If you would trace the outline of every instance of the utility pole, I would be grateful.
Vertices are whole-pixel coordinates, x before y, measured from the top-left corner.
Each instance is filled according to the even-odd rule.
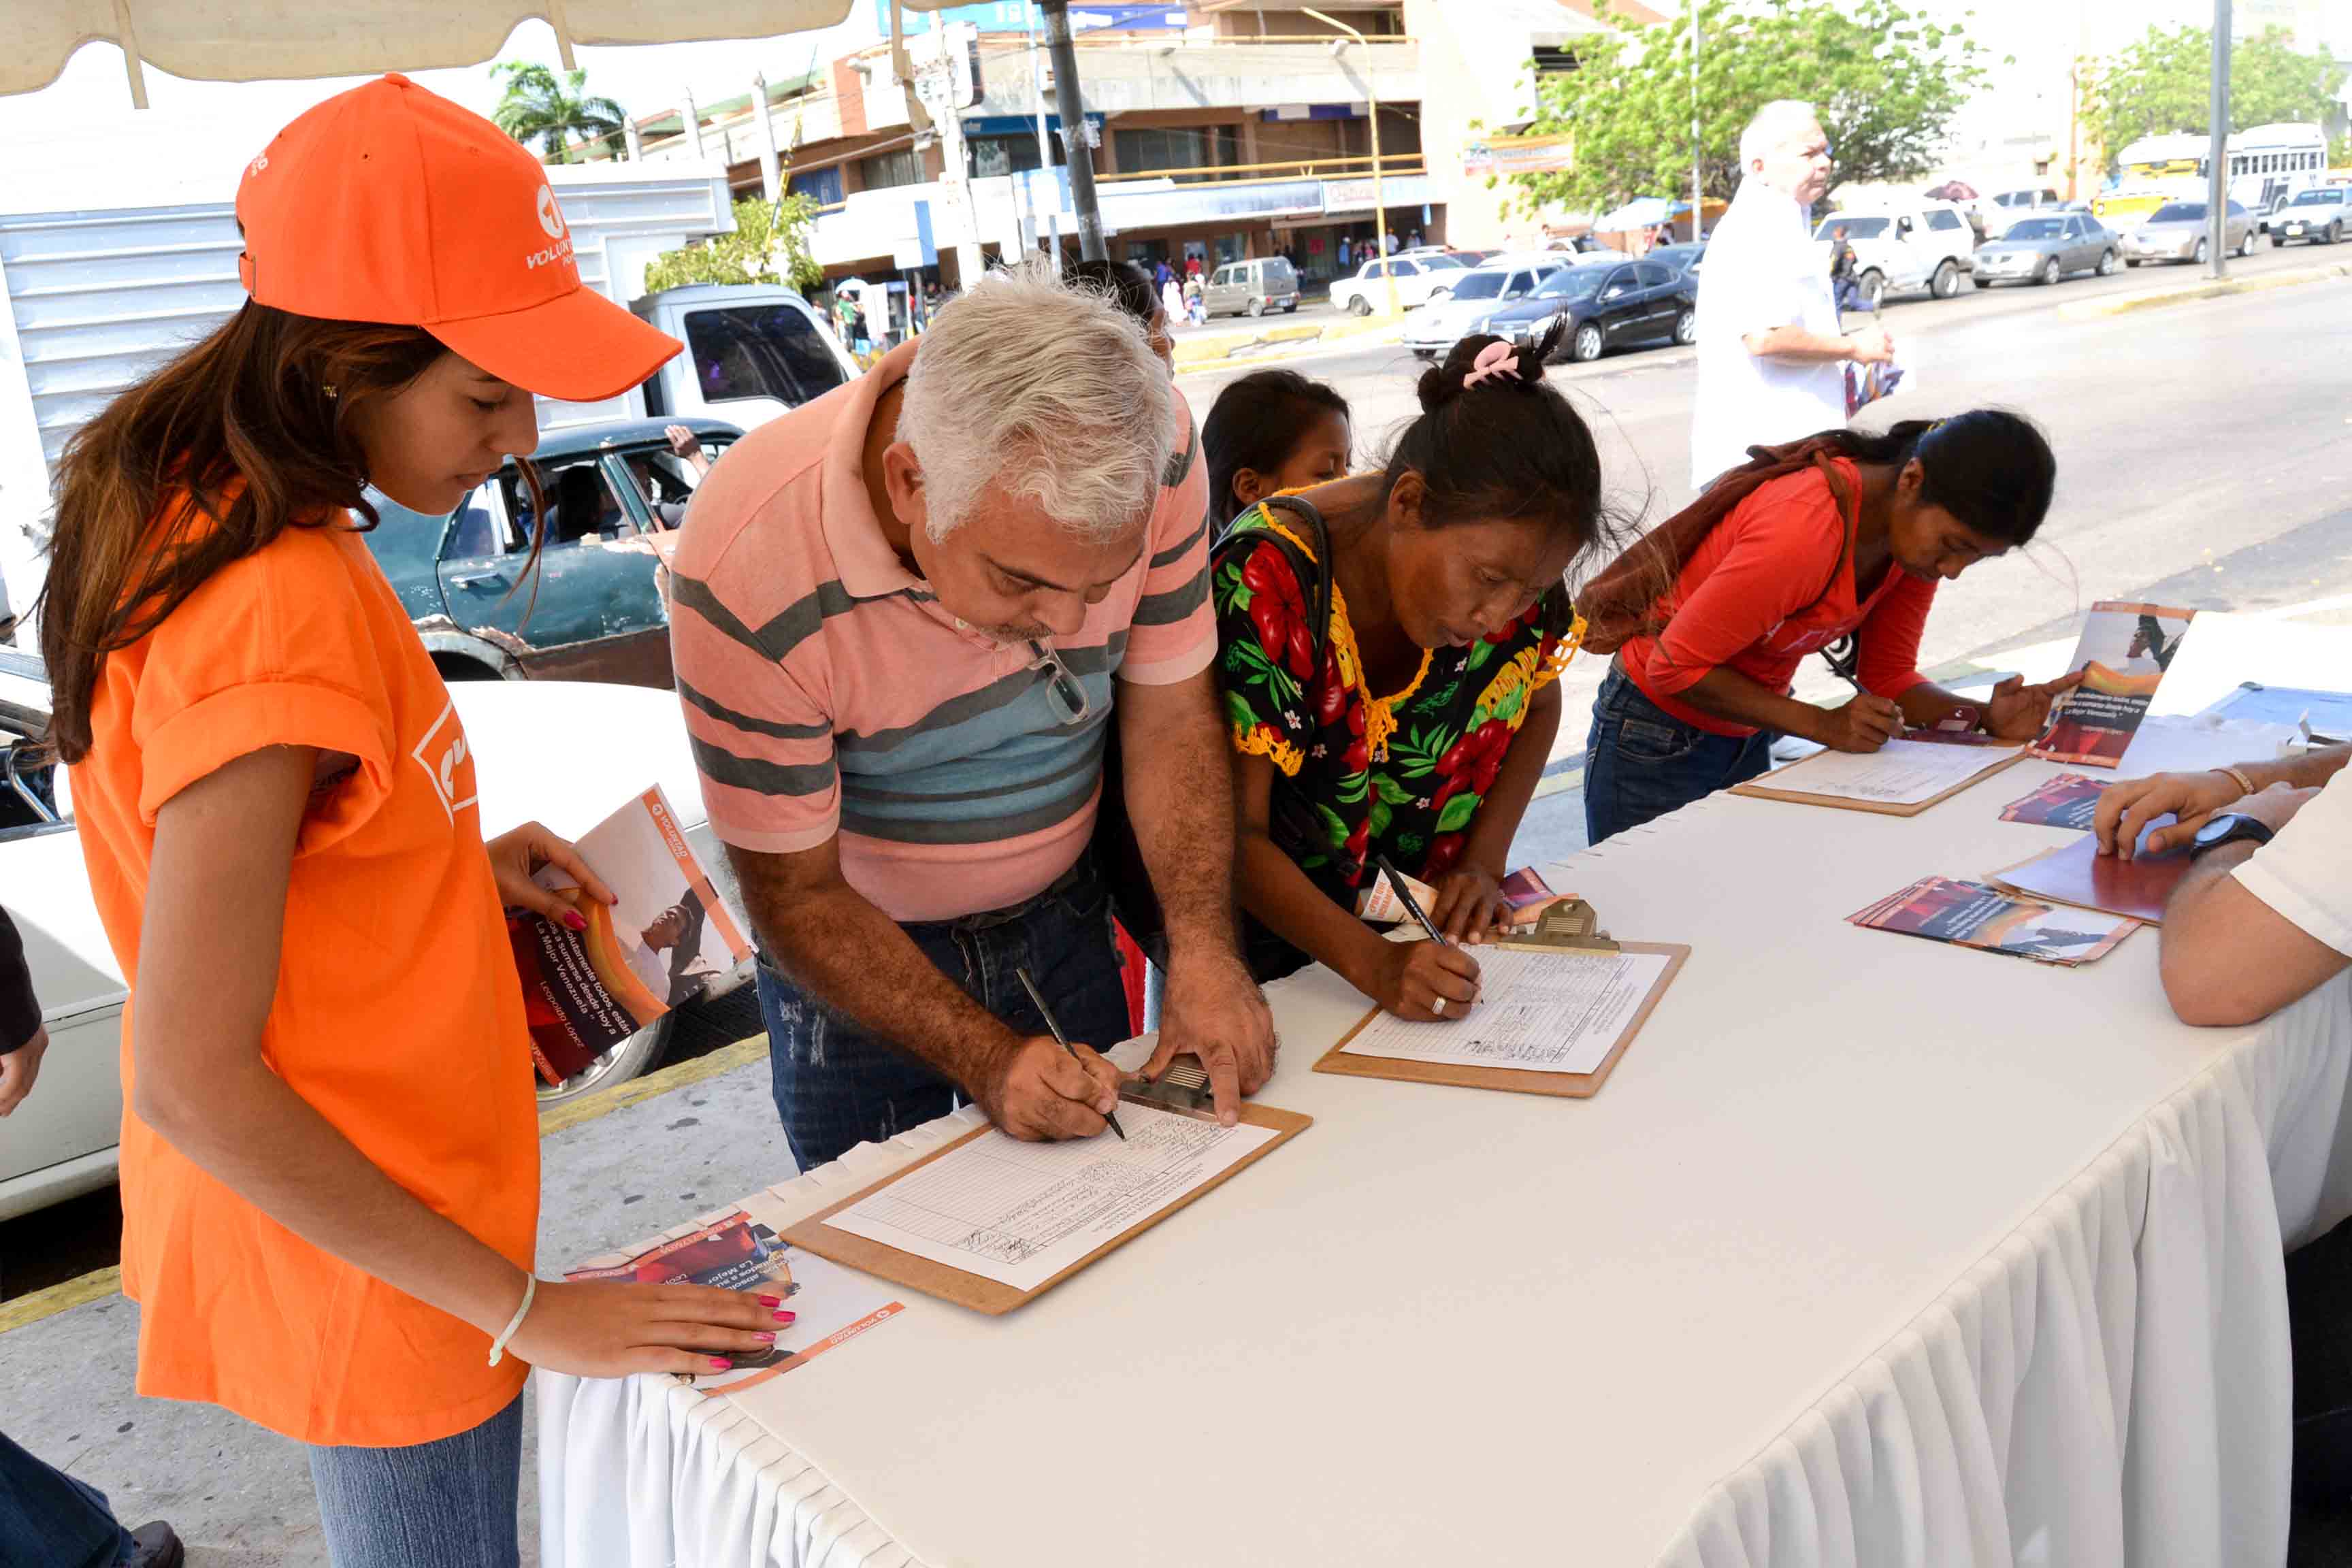
[[[1108,258],[1096,191],[1092,161],[1092,132],[1085,113],[1083,96],[1066,0],[1036,0],[1046,22],[1048,47],[1055,79],[1055,92],[1082,259],[1097,261]]]
[[[781,199],[782,170],[770,108],[767,87],[763,72],[755,72],[752,81],[753,110],[758,120],[761,176],[764,201],[772,208]]]
[[[1364,69],[1370,129],[1370,143],[1377,243],[1376,256],[1385,261],[1390,253],[1382,184],[1382,164],[1380,131],[1380,108],[1377,93],[1374,61],[1367,52]],[[1346,34],[1360,47],[1368,42],[1358,29],[1312,7],[1302,6],[1300,11]],[[1386,315],[1397,315],[1400,306],[1392,268],[1384,264],[1381,268],[1383,277]]]
[[[2208,245],[2210,276],[2219,280],[2227,275],[2227,213],[2229,192],[2230,72],[2231,47],[2231,0],[2215,0],[2211,47],[2211,81],[2209,115]]]
[[[1691,242],[1696,243],[1700,240],[1703,206],[1703,178],[1699,68],[1701,40],[1699,0],[1688,0],[1691,37],[1691,135],[1692,157]]]

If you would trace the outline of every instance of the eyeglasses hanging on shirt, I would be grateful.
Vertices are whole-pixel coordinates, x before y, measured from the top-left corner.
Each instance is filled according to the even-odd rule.
[[[1048,700],[1059,721],[1066,727],[1083,723],[1092,715],[1092,704],[1084,684],[1063,660],[1057,650],[1034,637],[1027,643],[1033,656],[1027,668],[1033,671],[1051,670],[1051,679],[1047,687]]]

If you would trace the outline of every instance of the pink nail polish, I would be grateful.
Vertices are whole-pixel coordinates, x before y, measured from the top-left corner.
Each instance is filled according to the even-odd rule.
[[[755,1298],[761,1306],[772,1309],[782,1306],[782,1298],[776,1296],[761,1294]]]
[[[773,1331],[757,1331],[753,1337],[760,1342],[765,1343],[773,1343],[778,1336]]]
[[[796,1321],[797,1313],[790,1310],[778,1310],[772,1314],[775,1321],[789,1324]]]
[[[569,928],[576,931],[584,931],[587,928],[587,921],[575,910],[568,910],[563,912],[562,922]]]
[[[714,1370],[719,1371],[731,1370],[732,1363],[729,1359],[712,1356],[709,1360],[709,1366]]]

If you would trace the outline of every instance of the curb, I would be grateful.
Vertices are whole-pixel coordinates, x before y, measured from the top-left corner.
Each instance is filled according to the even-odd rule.
[[[763,1033],[543,1111],[539,1119],[541,1138],[598,1119],[763,1058],[768,1053],[767,1037]],[[120,1289],[120,1268],[111,1266],[0,1304],[0,1334],[25,1327],[84,1304],[117,1294]]]
[[[2057,308],[2061,318],[2074,320],[2093,319],[2244,293],[2294,287],[2352,276],[2352,264],[2336,263],[2284,270],[2247,277],[2156,288],[2069,303]]]
[[[1402,336],[1402,319],[1385,319],[1376,314],[1365,317],[1343,317],[1330,321],[1279,326],[1248,336],[1236,335],[1218,340],[1188,342],[1177,343],[1174,355],[1178,374],[1215,365],[1234,357],[1272,346],[1295,344],[1303,346],[1325,342],[1371,336],[1384,331]]]

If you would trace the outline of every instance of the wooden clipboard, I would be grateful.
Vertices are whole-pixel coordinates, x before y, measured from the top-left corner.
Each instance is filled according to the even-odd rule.
[[[1756,779],[1731,786],[1729,794],[1902,817],[1915,816],[2025,759],[2031,753],[2019,749],[1930,797],[1914,804],[1898,805],[1858,800],[1844,796],[1816,794],[1788,787],[1770,785],[1767,781],[1793,773],[1813,760],[1812,755],[1785,765]]]
[[[1569,1098],[1590,1098],[1597,1094],[1689,956],[1688,945],[1625,942],[1615,944],[1618,952],[1667,955],[1670,960],[1601,1064],[1590,1073],[1575,1074],[1512,1068],[1491,1068],[1452,1063],[1435,1063],[1348,1054],[1344,1047],[1380,1015],[1374,1006],[1313,1067],[1315,1072]],[[1606,952],[1586,954],[1545,944],[1502,941],[1488,946],[1553,953],[1563,963],[1583,962],[1586,956],[1613,956]]]
[[[1245,1103],[1240,1108],[1241,1123],[1275,1130],[1276,1136],[1211,1180],[1143,1219],[1033,1289],[1024,1290],[824,1224],[831,1216],[993,1130],[983,1125],[905,1167],[783,1230],[782,1238],[814,1254],[891,1282],[988,1315],[1004,1314],[1037,1297],[1239,1173],[1312,1124],[1310,1116],[1263,1105]],[[1170,1110],[1169,1106],[1154,1103],[1154,1110]]]

